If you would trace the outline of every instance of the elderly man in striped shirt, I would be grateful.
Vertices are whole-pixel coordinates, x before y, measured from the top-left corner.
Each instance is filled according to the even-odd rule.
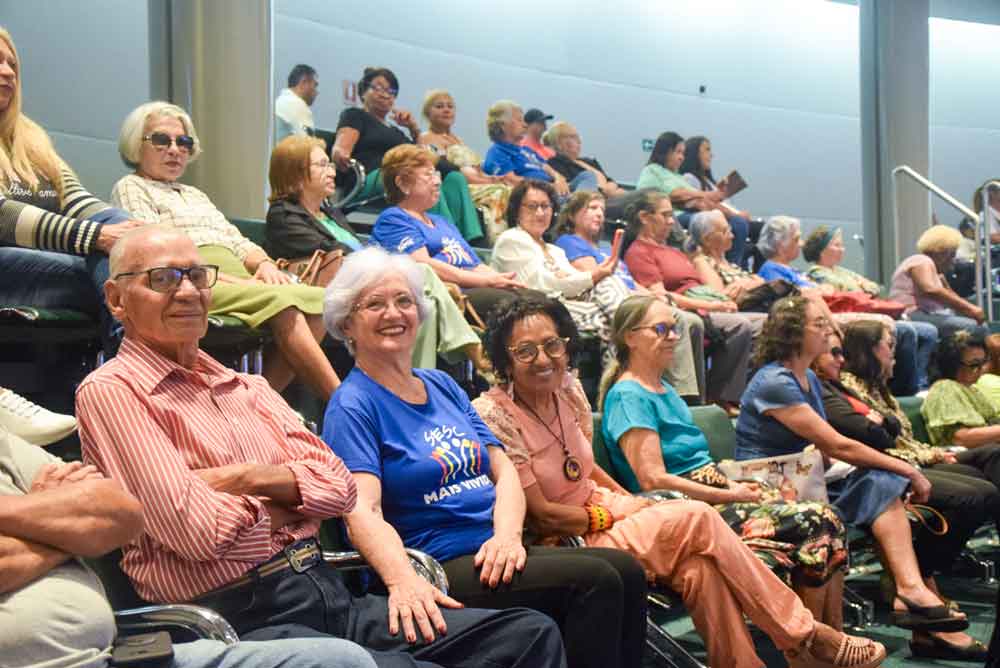
[[[468,609],[441,593],[442,613],[438,619],[418,618],[399,628],[388,607],[405,607],[408,601],[350,594],[337,573],[323,561],[316,538],[321,520],[351,513],[356,502],[356,485],[341,461],[318,438],[303,427],[298,417],[262,377],[234,373],[200,350],[197,342],[205,334],[211,287],[218,278],[217,267],[202,265],[196,247],[183,233],[167,226],[150,225],[125,235],[111,251],[111,279],[104,285],[108,307],[125,328],[125,338],[117,357],[88,376],[77,390],[77,412],[85,460],[121,483],[144,504],[145,532],[125,547],[122,567],[144,599],[159,602],[195,601],[221,612],[244,638],[257,639],[326,635],[347,638],[369,649],[379,666],[565,666],[559,631],[548,617],[525,609],[494,611]]]

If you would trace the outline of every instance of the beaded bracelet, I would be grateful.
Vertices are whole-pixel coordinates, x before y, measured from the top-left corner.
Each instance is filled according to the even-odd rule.
[[[590,504],[583,506],[588,514],[588,532],[604,531],[610,529],[614,523],[614,518],[608,509],[602,506],[594,504]]]

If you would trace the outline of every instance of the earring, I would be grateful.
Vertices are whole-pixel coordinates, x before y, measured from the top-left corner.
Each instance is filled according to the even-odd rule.
[[[349,337],[348,339],[347,337],[347,343],[351,346],[353,347],[355,344],[355,339]]]

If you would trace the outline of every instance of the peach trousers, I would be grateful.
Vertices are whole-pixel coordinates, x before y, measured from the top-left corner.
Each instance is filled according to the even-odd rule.
[[[743,618],[744,614],[772,639],[777,648],[784,650],[797,646],[811,634],[814,623],[813,616],[796,595],[747,548],[711,505],[698,501],[678,500],[649,504],[649,500],[598,488],[588,501],[607,507],[617,520],[610,530],[585,534],[584,539],[588,546],[619,548],[629,552],[641,562],[651,580],[665,582],[681,596],[707,648],[709,665],[715,667],[759,668],[765,664],[758,656]]]

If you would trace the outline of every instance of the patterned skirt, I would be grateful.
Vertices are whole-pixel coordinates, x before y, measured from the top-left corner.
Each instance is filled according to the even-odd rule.
[[[715,506],[725,521],[751,550],[778,575],[790,583],[793,572],[807,584],[820,585],[845,565],[848,557],[845,526],[836,510],[830,505],[812,501],[790,502],[782,500],[777,488],[762,489],[763,501],[720,504]],[[726,487],[729,481],[712,463],[681,476],[696,482],[716,487]]]

